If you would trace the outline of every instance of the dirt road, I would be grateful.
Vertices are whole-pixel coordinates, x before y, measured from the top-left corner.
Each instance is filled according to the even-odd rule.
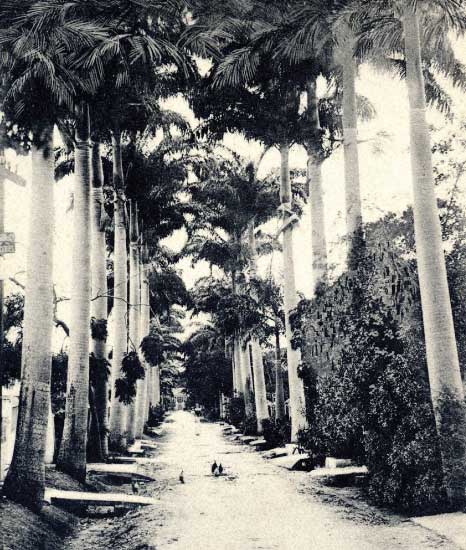
[[[221,425],[200,423],[192,414],[177,411],[164,426],[165,433],[157,459],[157,476],[159,481],[156,489],[148,489],[161,503],[157,506],[144,509],[104,524],[91,522],[71,548],[75,549],[100,548],[177,550],[293,550],[301,548],[308,550],[356,550],[393,549],[414,550],[433,548],[453,550],[456,546],[431,532],[408,521],[381,512],[363,503],[352,505],[335,495],[345,495],[345,490],[319,489],[306,473],[287,472],[262,459],[260,455],[241,445],[227,441],[221,434]],[[210,465],[215,460],[222,463],[226,475],[216,478],[210,474]],[[180,483],[178,477],[183,469],[185,484]]]

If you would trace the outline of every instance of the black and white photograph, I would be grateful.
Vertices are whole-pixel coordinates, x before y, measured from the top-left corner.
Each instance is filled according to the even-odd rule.
[[[0,0],[0,550],[466,550],[466,0]]]

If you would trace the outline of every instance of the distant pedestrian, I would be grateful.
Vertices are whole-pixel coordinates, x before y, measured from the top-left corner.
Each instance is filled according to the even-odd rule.
[[[222,475],[224,469],[223,468],[222,464],[220,463],[218,467],[219,475]]]
[[[137,481],[133,479],[132,480],[131,484],[132,486],[132,490],[133,494],[138,494],[139,492],[139,485]]]
[[[184,476],[184,471],[182,470],[179,476],[179,481],[184,484],[185,483]]]
[[[218,466],[215,460],[214,462],[211,466],[211,473],[214,474],[215,474],[215,472],[218,468]]]

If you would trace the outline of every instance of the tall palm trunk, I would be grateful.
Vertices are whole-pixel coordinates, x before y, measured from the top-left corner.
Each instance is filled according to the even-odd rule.
[[[147,387],[147,418],[149,417],[150,411],[153,406],[154,408],[154,398],[153,400],[154,392],[154,372],[153,368],[149,364],[147,367],[148,386]]]
[[[225,338],[225,354],[227,357],[229,352],[231,353],[230,360],[231,358],[232,380],[232,393],[233,397],[237,397],[239,385],[238,376],[238,372],[235,363],[234,345],[233,347],[232,345],[230,350],[228,350],[227,342]]]
[[[124,355],[127,351],[127,263],[127,238],[126,234],[123,177],[121,150],[121,135],[115,131],[112,137],[113,161],[113,176],[115,193],[114,206],[114,302],[112,315],[113,319],[113,353],[112,357],[111,400],[109,445],[112,450],[119,451],[125,450],[127,439],[126,429],[127,419],[127,407],[115,395],[115,381],[121,377],[121,368]]]
[[[130,348],[138,354],[139,342],[139,334],[140,324],[139,309],[140,299],[138,242],[139,234],[137,224],[137,215],[130,202],[130,256],[129,263],[130,267],[129,278],[129,334]],[[135,439],[137,435],[139,422],[138,414],[142,397],[141,379],[136,382],[136,394],[132,402],[129,407],[127,428],[128,436],[128,443],[131,444]]]
[[[240,367],[237,363],[237,358],[235,354],[235,344],[233,344],[231,355],[233,375],[233,390],[234,396],[238,396],[242,393],[241,388],[241,378]]]
[[[288,314],[297,306],[297,296],[295,279],[293,241],[294,223],[290,222],[292,198],[289,165],[289,144],[283,142],[280,146],[281,162],[281,181],[280,198],[283,214],[284,224],[288,223],[283,230],[284,296],[285,323],[287,346],[287,359],[290,400],[291,432],[292,443],[296,441],[299,429],[304,429],[307,425],[305,413],[305,401],[303,380],[298,375],[298,369],[301,359],[301,352],[291,346],[292,331]]]
[[[140,266],[141,284],[140,337],[141,341],[149,334],[150,326],[150,295],[147,259],[147,248],[142,249]],[[144,398],[143,423],[147,422],[151,403],[153,396],[153,370],[149,365],[144,362],[146,375],[144,383]]]
[[[141,438],[143,434],[144,428],[146,421],[147,384],[148,383],[147,376],[148,375],[146,367],[143,360],[142,354],[140,349],[141,337],[141,298],[142,294],[141,283],[141,263],[140,261],[141,253],[138,245],[137,255],[138,265],[138,279],[139,301],[137,311],[138,341],[137,345],[138,347],[138,353],[142,364],[145,370],[145,375],[143,379],[138,381],[139,385],[139,399],[137,403],[137,419],[136,438]]]
[[[91,175],[89,112],[87,104],[80,105],[77,123],[75,151],[75,176],[73,222],[73,252],[72,257],[70,345],[67,381],[67,393],[63,434],[57,464],[59,469],[68,473],[77,479],[84,481],[86,477],[86,456],[89,396],[89,362],[90,296],[91,291],[90,262],[90,197]]]
[[[52,279],[53,257],[54,207],[53,187],[54,183],[53,126],[47,126],[40,135],[35,135],[32,147],[32,170],[27,257],[26,293],[24,311],[23,345],[20,400],[14,452],[9,471],[4,483],[3,491],[6,496],[33,509],[40,509],[43,502],[45,479],[44,457],[45,453],[50,401],[51,360],[52,356],[51,345],[53,325],[53,286]]]
[[[91,270],[92,288],[91,317],[98,321],[107,323],[108,313],[106,254],[105,229],[102,222],[104,214],[103,175],[101,148],[99,143],[93,143],[92,152],[92,186],[91,197],[92,201],[91,212]],[[108,454],[108,431],[109,427],[108,404],[108,394],[109,384],[106,376],[99,377],[95,391],[95,397],[97,413],[101,437],[101,446],[104,457]],[[91,344],[91,351],[97,359],[102,361],[107,359],[107,341],[102,335],[94,335]]]
[[[283,420],[286,414],[285,407],[285,402],[283,376],[281,363],[280,334],[279,321],[277,317],[275,321],[275,420]]]
[[[308,115],[313,137],[312,141],[307,148],[308,157],[307,168],[311,222],[312,269],[313,289],[315,289],[319,282],[324,281],[327,276],[327,247],[325,225],[325,218],[322,183],[322,165],[323,161],[321,147],[321,130],[316,89],[316,80],[312,78],[307,87]]]
[[[405,2],[403,22],[405,37],[406,74],[410,108],[410,131],[412,178],[414,197],[414,219],[416,247],[429,379],[438,432],[441,437],[447,435],[463,437],[466,433],[464,410],[464,390],[462,385],[455,337],[437,204],[434,188],[430,136],[426,116],[425,86],[422,72],[419,22],[411,2]],[[441,448],[444,476],[449,498],[454,505],[461,505],[465,499],[465,477],[464,466],[466,462],[464,442],[455,445],[452,441],[441,441]]]
[[[238,343],[239,353],[239,359],[241,367],[244,386],[244,394],[243,394],[245,406],[245,411],[246,417],[252,417],[255,412],[253,393],[252,373],[249,350],[249,345],[244,342],[241,338]]]
[[[252,392],[253,388],[252,387],[251,367],[248,353],[246,356],[244,341],[237,334],[234,341],[234,346],[235,364],[238,368],[239,374],[238,378],[240,383],[240,395],[243,397],[246,416],[252,416],[254,413],[254,408]],[[236,272],[232,272],[232,291],[235,295],[238,290],[236,276]],[[236,242],[240,242],[238,238]]]
[[[236,390],[238,397],[244,396],[244,389],[243,374],[241,368],[241,361],[239,351],[239,341],[237,337],[235,337],[233,343],[233,358],[235,366]]]
[[[237,374],[238,390],[238,396],[242,396],[244,400],[244,381],[243,376],[244,378],[243,371],[241,365],[241,358],[240,351],[239,338],[235,337],[233,345],[233,353],[235,365],[235,369]]]
[[[262,433],[263,422],[269,419],[269,413],[267,399],[262,351],[258,339],[254,337],[251,342],[253,359],[254,392],[258,434]],[[248,226],[248,236],[250,255],[250,276],[257,279],[257,249],[254,231],[255,231],[254,221],[251,221]]]
[[[244,341],[237,336],[234,341],[234,349],[235,367],[238,371],[239,389],[238,395],[242,397],[244,401],[244,409],[245,415],[249,417],[254,414],[254,407],[252,395],[251,369],[248,355],[243,347]]]
[[[354,40],[348,27],[339,53],[341,57],[343,81],[343,130],[344,152],[345,190],[346,229],[349,240],[348,249],[351,250],[352,236],[359,231],[362,224],[362,218],[360,184],[357,119],[357,100],[355,83],[356,79],[356,63],[353,56],[354,52]]]
[[[241,366],[241,359],[239,345],[239,338],[235,335],[233,342],[233,353],[232,353],[234,365],[234,369],[236,390],[238,396],[244,396],[244,390],[245,386]],[[237,292],[236,273],[234,270],[231,274],[231,283],[232,291],[235,295]]]
[[[153,367],[153,375],[154,379],[153,392],[153,396],[154,406],[159,406],[161,403],[161,389],[160,370],[160,366],[155,366],[157,367]]]

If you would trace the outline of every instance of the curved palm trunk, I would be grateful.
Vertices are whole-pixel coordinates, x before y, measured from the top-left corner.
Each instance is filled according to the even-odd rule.
[[[46,448],[47,428],[49,419],[51,362],[52,355],[51,344],[53,325],[53,285],[52,280],[53,256],[54,208],[53,187],[54,183],[53,126],[45,128],[42,134],[35,139],[32,146],[32,171],[27,258],[26,292],[24,311],[23,345],[20,400],[14,452],[12,462],[3,487],[4,495],[32,509],[40,509],[43,502],[45,479],[44,457]]]
[[[262,433],[263,420],[264,421],[269,419],[269,413],[267,399],[263,360],[262,351],[258,340],[254,337],[251,342],[253,361],[254,391],[258,434]],[[252,278],[257,278],[257,250],[254,231],[254,221],[250,221],[248,228],[248,237],[250,253],[250,274]]]
[[[120,378],[122,362],[124,355],[127,351],[127,242],[125,222],[125,214],[123,190],[123,172],[122,168],[120,135],[115,132],[112,138],[113,158],[113,175],[115,192],[114,209],[114,286],[113,325],[113,344],[111,390],[110,430],[109,435],[109,447],[116,451],[125,451],[127,438],[126,430],[127,408],[115,395],[115,381]]]
[[[72,277],[71,282],[71,327],[67,382],[67,392],[63,435],[57,462],[57,468],[68,473],[77,479],[84,481],[86,477],[86,456],[89,396],[89,348],[91,279],[90,274],[90,188],[91,182],[90,169],[89,114],[87,105],[80,107],[75,149],[75,184],[74,191]]]
[[[137,220],[137,216],[130,203],[130,257],[129,262],[130,268],[129,277],[129,342],[130,348],[138,354],[139,342],[139,326],[140,322],[139,311],[140,296],[139,273],[138,235]],[[142,395],[142,385],[143,381],[139,380],[136,383],[136,395],[129,407],[127,428],[128,438],[128,443],[131,444],[139,434],[139,417]]]
[[[108,315],[106,256],[105,230],[102,223],[104,212],[103,179],[101,148],[99,143],[93,143],[92,154],[91,229],[91,271],[92,287],[91,318],[107,323]],[[109,405],[108,398],[109,383],[106,377],[99,377],[99,383],[95,389],[95,398],[98,421],[99,421],[101,446],[104,457],[108,454]],[[91,344],[91,351],[97,359],[107,360],[107,343],[105,339],[99,338],[93,338]]]
[[[361,229],[362,221],[358,144],[357,119],[357,102],[355,82],[356,78],[356,63],[353,57],[354,43],[352,37],[347,35],[341,52],[342,60],[343,86],[343,132],[344,150],[346,227],[348,238],[348,251],[351,250],[352,236]]]
[[[311,222],[312,266],[313,290],[322,281],[327,278],[328,263],[327,256],[327,247],[325,225],[325,216],[322,183],[322,156],[320,138],[321,131],[316,90],[316,80],[314,79],[308,83],[308,90],[307,94],[308,104],[308,114],[312,132],[314,136],[313,143],[308,146],[307,150],[308,156],[307,169]]]
[[[285,401],[283,377],[281,362],[280,335],[279,320],[276,318],[275,325],[275,420],[283,420],[286,414],[285,407]]]
[[[297,306],[297,297],[294,267],[293,238],[294,225],[292,221],[283,230],[284,293],[285,329],[286,329],[288,374],[290,397],[291,435],[292,442],[296,441],[299,430],[307,427],[305,412],[305,401],[303,380],[298,376],[298,369],[301,359],[301,351],[293,349],[291,343],[292,331],[288,314]],[[285,224],[290,221],[292,200],[289,167],[289,147],[288,143],[282,143],[280,147],[281,161],[281,182],[280,197],[284,220]]]
[[[466,432],[466,422],[464,414],[464,391],[461,378],[455,337],[437,204],[434,188],[430,136],[426,116],[425,88],[421,65],[421,55],[419,23],[411,3],[405,2],[403,22],[405,34],[405,47],[410,114],[412,180],[414,196],[414,218],[416,249],[430,386],[438,432],[441,438],[448,434],[461,438]],[[441,442],[441,448],[444,478],[450,500],[456,506],[461,506],[465,499],[465,480],[464,466],[466,460],[464,443],[455,444],[450,440]]]

